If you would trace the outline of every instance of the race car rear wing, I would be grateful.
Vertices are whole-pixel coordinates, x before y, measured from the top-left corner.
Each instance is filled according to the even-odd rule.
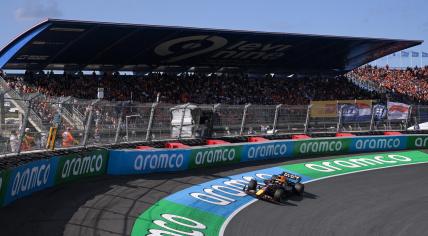
[[[298,183],[299,182],[301,181],[301,177],[291,173],[285,172],[284,172],[281,174],[289,179],[294,181]]]

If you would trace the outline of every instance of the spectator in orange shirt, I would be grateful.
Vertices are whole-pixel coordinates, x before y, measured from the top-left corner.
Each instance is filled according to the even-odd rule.
[[[30,134],[30,129],[28,128],[25,129],[25,133],[21,146],[21,150],[23,151],[27,151],[31,150],[35,143],[34,137]]]
[[[62,147],[66,147],[65,148],[73,146],[76,142],[73,136],[72,135],[71,131],[71,127],[68,127],[66,131],[63,132],[62,137]]]

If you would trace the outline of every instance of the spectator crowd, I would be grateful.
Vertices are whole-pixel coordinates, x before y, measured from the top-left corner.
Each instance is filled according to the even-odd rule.
[[[395,69],[389,68],[388,66],[380,68],[368,65],[363,67],[358,68],[351,72],[350,74],[362,81],[366,81],[374,83],[382,89],[386,90],[392,98],[393,97],[398,98],[398,100],[407,100],[408,103],[428,103],[428,67],[419,68]]]
[[[28,73],[24,76],[6,77],[10,87],[24,94],[38,92],[48,96],[63,97],[71,96],[82,99],[95,99],[97,95],[97,88],[104,88],[105,99],[116,101],[132,100],[143,103],[155,101],[157,94],[161,95],[161,102],[176,104],[180,103],[213,104],[217,103],[238,105],[247,103],[258,104],[284,104],[295,105],[308,104],[310,100],[329,100],[342,99],[377,98],[378,95],[364,90],[342,77],[284,77],[278,78],[270,75],[262,78],[249,78],[245,75],[208,75],[182,73],[181,75],[161,73],[153,73],[141,76],[118,75],[118,73],[99,75],[68,74],[60,75],[49,73]]]

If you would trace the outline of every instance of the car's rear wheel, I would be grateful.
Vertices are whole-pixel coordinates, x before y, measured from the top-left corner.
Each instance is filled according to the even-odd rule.
[[[282,202],[285,198],[285,190],[281,188],[280,188],[276,190],[274,194],[274,200],[278,202]]]
[[[253,179],[251,179],[248,184],[248,188],[249,192],[251,190],[255,191],[257,186],[257,181]]]
[[[304,191],[304,185],[300,183],[296,183],[293,189],[295,193],[299,195],[303,195]]]

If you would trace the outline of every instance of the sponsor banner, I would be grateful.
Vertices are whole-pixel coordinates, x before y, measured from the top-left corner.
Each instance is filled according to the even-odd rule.
[[[385,119],[387,114],[387,110],[386,106],[381,104],[378,104],[373,107],[374,116],[374,120],[376,121],[380,121]]]
[[[387,104],[388,114],[387,113],[388,120],[404,120],[408,118],[409,111],[410,107],[411,106],[403,103],[392,102],[388,102]]]
[[[310,106],[310,116],[314,118],[324,117],[326,118],[330,117],[331,118],[337,117],[337,107],[338,103],[336,99],[331,101],[311,101]]]
[[[196,168],[203,167],[218,166],[231,163],[236,163],[240,162],[241,158],[242,149],[242,145],[223,145],[221,146],[213,147],[209,147],[195,148],[191,150],[189,168]]]
[[[17,167],[10,171],[9,181],[5,197],[5,205],[17,199],[31,194],[31,193],[39,191],[54,185],[55,175],[57,168],[58,157],[47,160],[42,160],[36,161]]]
[[[133,227],[131,234],[132,236],[151,235],[201,235],[219,235],[220,229],[226,218],[196,209],[171,202],[167,200],[161,200],[154,205],[137,218]]]
[[[9,171],[0,171],[0,207],[3,206],[4,198],[5,193],[7,188],[7,184],[9,179]]]
[[[139,174],[158,172],[164,172],[186,170],[189,164],[189,160],[190,150],[180,150],[177,149],[173,150],[140,150],[142,151],[134,150],[130,151],[120,150],[116,150],[110,151],[110,155],[109,160],[107,173],[114,175]]]
[[[55,184],[58,184],[75,180],[87,177],[101,175],[106,173],[108,158],[108,150],[97,150],[86,154],[83,156],[76,154],[67,155],[58,157],[58,170],[56,173]]]
[[[408,136],[407,139],[408,140],[407,144],[407,148],[409,149],[413,149],[428,148],[428,136],[424,135],[418,135],[416,136]]]
[[[327,154],[333,154],[344,153],[348,151],[351,142],[351,138],[335,138],[331,139],[325,138],[319,138],[321,139],[316,139],[300,140],[294,141],[294,155],[298,157],[300,155],[306,155]]]
[[[356,156],[327,160],[289,165],[283,166],[284,169],[293,171],[295,172],[315,179],[325,177],[350,173],[359,171],[389,167],[419,163],[428,163],[428,154],[420,151],[406,151],[402,152],[383,153],[377,154]]]
[[[352,142],[350,148],[350,152],[358,152],[373,151],[396,150],[401,150],[407,148],[407,136],[380,136],[378,137],[358,137],[352,138]]]
[[[245,144],[242,149],[241,162],[250,161],[262,160],[283,158],[287,157],[291,157],[293,153],[293,141],[271,141],[273,142],[268,142],[252,144]]]
[[[353,122],[365,122],[370,121],[371,117],[372,104],[372,100],[354,100],[352,104],[347,104],[341,105],[342,122],[344,123]]]
[[[353,105],[352,110],[344,111],[348,113],[350,112],[352,113],[347,115],[355,116],[355,119],[367,119],[368,115],[370,118],[371,110],[372,100],[332,100],[328,101],[311,101],[311,105],[310,116],[314,118],[321,118],[319,117],[328,118],[333,118],[337,117],[338,105],[343,104]]]

